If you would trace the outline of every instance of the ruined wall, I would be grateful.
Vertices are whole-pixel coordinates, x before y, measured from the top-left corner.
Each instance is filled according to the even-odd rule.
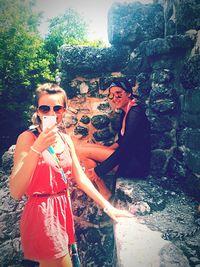
[[[198,118],[200,111],[199,105],[200,87],[200,81],[198,73],[200,67],[199,54],[200,18],[199,14],[200,8],[198,1],[179,1],[175,0],[167,1],[156,1],[152,4],[144,5],[138,2],[122,4],[113,4],[108,14],[108,32],[110,47],[99,49],[88,47],[62,46],[58,56],[58,63],[60,67],[60,83],[66,90],[71,99],[69,103],[68,124],[68,130],[74,138],[75,142],[85,140],[89,142],[99,142],[109,146],[114,141],[117,125],[117,114],[112,112],[110,105],[106,97],[106,88],[113,77],[126,76],[133,85],[135,80],[139,83],[139,94],[141,102],[151,123],[152,153],[151,174],[162,179],[175,179],[186,187],[191,194],[199,195],[200,182],[199,177],[200,172],[199,137],[199,125]],[[73,124],[69,125],[70,117]]]
[[[199,120],[200,108],[199,104],[200,96],[200,60],[199,45],[200,7],[197,1],[157,0],[154,4],[144,5],[139,3],[125,4],[114,4],[111,8],[108,15],[108,31],[111,47],[98,49],[89,47],[62,46],[58,56],[58,62],[61,71],[58,80],[68,93],[69,99],[69,109],[62,127],[70,132],[75,142],[81,144],[82,141],[97,142],[109,145],[114,141],[116,131],[118,126],[117,122],[118,114],[112,112],[111,106],[106,97],[107,93],[106,88],[113,77],[126,76],[134,84],[135,79],[139,84],[139,93],[141,100],[151,124],[152,152],[151,177],[154,177],[167,186],[171,180],[176,180],[178,184],[186,185],[188,192],[199,198],[200,182],[200,141]],[[81,192],[77,190],[71,195],[76,201],[74,208],[78,242],[81,253],[81,258],[86,266],[112,266],[113,240],[111,223],[102,211]],[[4,156],[1,177],[0,201],[1,253],[0,263],[1,267],[8,266],[21,267],[22,253],[19,235],[19,217],[25,201],[16,202],[10,198],[8,187],[8,178],[12,164],[13,149],[11,148]],[[188,15],[188,9],[192,15],[192,21]],[[87,200],[87,208],[84,207]]]

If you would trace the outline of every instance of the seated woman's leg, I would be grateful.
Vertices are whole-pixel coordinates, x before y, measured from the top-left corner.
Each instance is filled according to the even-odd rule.
[[[97,188],[102,195],[107,199],[111,198],[111,193],[107,187],[102,179],[96,175],[94,180],[93,178],[94,177],[90,175],[90,169],[96,167],[97,162],[101,162],[108,158],[114,151],[114,149],[102,145],[94,144],[85,144],[76,148],[77,152],[77,154],[81,163],[85,168],[86,175],[93,181],[97,187]]]
[[[96,162],[101,162],[108,158],[114,151],[114,149],[102,145],[94,144],[84,144],[84,145],[76,147],[77,156],[78,156],[80,161],[84,164],[87,169],[93,168],[96,166]]]

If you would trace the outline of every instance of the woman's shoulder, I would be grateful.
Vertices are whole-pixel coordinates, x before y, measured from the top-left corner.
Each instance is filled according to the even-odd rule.
[[[139,104],[136,105],[131,107],[131,108],[128,115],[129,115],[128,117],[132,120],[136,119],[141,120],[146,120],[147,118],[145,111],[145,109]]]
[[[22,150],[24,151],[28,150],[31,145],[33,144],[36,138],[31,132],[26,130],[27,131],[25,131],[20,134],[19,135],[16,142],[16,149]]]
[[[29,130],[26,130],[24,131],[20,134],[19,134],[18,138],[31,138],[35,136],[34,132]]]
[[[143,113],[144,111],[143,107],[139,104],[137,102],[137,104],[131,107],[130,111],[132,112]]]
[[[20,133],[17,139],[17,142],[26,142],[35,140],[36,136],[35,135],[32,131],[28,130],[23,131],[21,134]]]

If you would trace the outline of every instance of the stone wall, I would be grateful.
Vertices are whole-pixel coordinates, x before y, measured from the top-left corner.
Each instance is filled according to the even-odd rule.
[[[152,153],[151,174],[159,178],[174,179],[178,180],[190,193],[199,197],[200,184],[199,125],[198,119],[200,111],[199,105],[200,89],[200,79],[198,74],[200,67],[199,53],[200,41],[200,18],[199,14],[200,6],[197,1],[182,1],[174,0],[168,1],[160,0],[153,3],[144,5],[139,2],[122,4],[116,3],[111,6],[108,15],[108,32],[110,47],[100,49],[88,47],[62,45],[58,57],[58,62],[61,72],[59,77],[61,86],[65,88],[70,99],[69,104],[69,112],[67,116],[67,124],[68,130],[74,138],[75,142],[85,140],[92,143],[101,143],[108,145],[113,143],[118,126],[117,122],[118,114],[111,111],[111,107],[106,97],[107,93],[106,88],[113,77],[127,77],[133,85],[136,80],[139,84],[139,94],[141,102],[151,123]]]
[[[62,46],[58,56],[58,62],[61,71],[58,81],[67,92],[69,97],[69,110],[63,125],[72,136],[75,142],[81,144],[82,141],[95,142],[110,145],[114,140],[118,125],[117,121],[118,113],[113,111],[106,97],[107,93],[106,88],[113,77],[126,76],[133,85],[136,80],[139,84],[139,95],[151,124],[152,152],[151,177],[162,181],[162,185],[169,185],[171,181],[184,185],[189,193],[199,198],[200,182],[199,119],[200,77],[199,79],[200,61],[199,45],[200,7],[197,1],[159,0],[153,4],[143,5],[138,2],[129,4],[113,4],[108,15],[108,31],[111,47],[98,49],[89,47]],[[72,198],[76,200],[74,207],[78,243],[81,253],[81,258],[86,266],[112,266],[113,246],[112,224],[97,206],[81,192],[77,189],[72,191]],[[19,236],[19,217],[25,201],[16,202],[10,198],[8,187],[8,179],[12,163],[13,147],[3,155],[3,169],[1,173],[0,206],[1,251],[0,266],[12,266],[18,267],[22,266],[21,261],[23,256]],[[188,9],[192,14],[192,21],[188,15]],[[134,199],[131,203],[138,200]]]

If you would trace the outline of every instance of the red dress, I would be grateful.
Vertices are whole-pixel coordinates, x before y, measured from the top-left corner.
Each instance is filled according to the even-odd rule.
[[[21,240],[25,258],[35,260],[44,260],[55,259],[63,256],[68,253],[68,245],[74,243],[74,228],[70,200],[65,191],[68,186],[67,182],[65,183],[60,172],[55,168],[46,163],[42,156],[40,157],[32,178],[31,182],[26,193],[28,197],[28,200],[24,208],[21,219],[20,224]],[[57,155],[58,158],[67,178],[69,178],[71,174],[72,159],[71,158],[68,145],[65,142],[65,148],[63,152]]]

